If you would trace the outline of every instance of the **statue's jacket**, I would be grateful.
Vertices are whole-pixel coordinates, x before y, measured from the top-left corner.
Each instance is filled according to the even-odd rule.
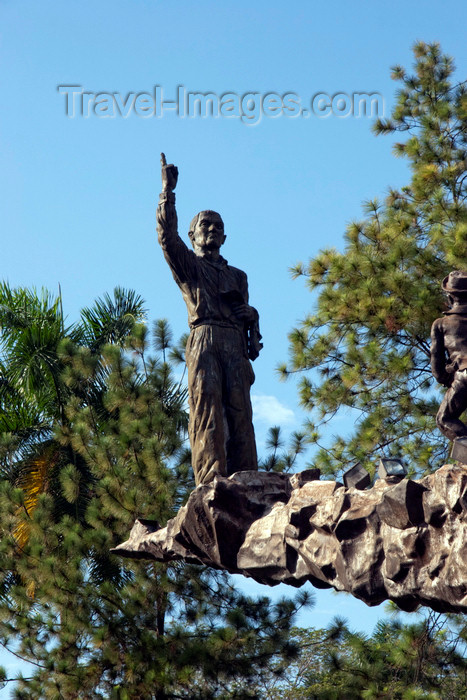
[[[247,304],[249,300],[247,274],[241,270],[232,266],[221,256],[214,262],[196,255],[179,236],[177,230],[177,221],[173,194],[161,195],[158,212],[158,237],[164,256],[181,291],[187,307],[189,327],[193,329],[201,325],[213,325],[234,328],[242,334],[245,352],[247,352],[245,326],[243,321],[237,318],[231,310],[230,303],[231,299]],[[257,320],[259,314],[254,309]]]

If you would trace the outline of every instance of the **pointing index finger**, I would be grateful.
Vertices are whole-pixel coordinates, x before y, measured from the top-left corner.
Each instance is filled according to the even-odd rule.
[[[161,166],[165,166],[167,165],[165,153],[161,153]]]

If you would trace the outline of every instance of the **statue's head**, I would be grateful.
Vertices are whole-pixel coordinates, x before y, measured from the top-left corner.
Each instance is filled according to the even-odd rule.
[[[192,219],[188,235],[196,253],[202,255],[208,252],[218,251],[225,241],[226,237],[224,233],[224,224],[220,215],[216,212],[209,210],[205,210],[200,212]]]
[[[447,294],[451,302],[459,301],[463,303],[467,302],[467,272],[463,271],[453,271],[443,279],[442,286],[443,291]]]

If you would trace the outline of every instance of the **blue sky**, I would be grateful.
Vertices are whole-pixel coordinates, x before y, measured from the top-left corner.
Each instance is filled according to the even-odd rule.
[[[374,136],[369,132],[372,120],[363,116],[264,116],[254,124],[236,117],[183,118],[167,109],[162,116],[140,117],[133,109],[128,117],[66,116],[65,96],[56,87],[77,84],[87,93],[150,94],[159,86],[165,100],[173,100],[180,84],[186,91],[265,95],[295,93],[308,108],[313,94],[380,93],[388,115],[396,86],[390,79],[390,65],[411,65],[414,40],[438,41],[457,63],[459,80],[465,79],[467,60],[465,38],[466,6],[463,0],[370,2],[244,1],[81,0],[0,0],[0,59],[2,68],[0,107],[2,254],[2,277],[12,284],[62,289],[64,309],[72,322],[81,308],[118,284],[135,289],[146,299],[150,319],[168,317],[177,336],[186,331],[186,309],[155,241],[155,210],[160,184],[159,154],[162,150],[180,169],[177,197],[180,231],[184,236],[194,213],[209,207],[223,214],[227,236],[224,257],[249,273],[251,303],[259,309],[265,348],[254,367],[257,379],[253,389],[258,441],[261,447],[268,424],[282,422],[287,429],[299,427],[301,419],[294,383],[279,384],[274,367],[287,358],[287,332],[311,308],[312,298],[300,280],[292,281],[288,268],[327,246],[342,248],[346,224],[361,215],[361,201],[383,195],[389,186],[404,185],[410,177],[405,163],[391,156],[392,138]],[[317,592],[317,606],[305,619],[313,625],[324,626],[334,613],[347,614],[354,627],[370,628],[383,611],[371,609],[347,597]],[[329,429],[338,434],[346,425],[334,423]]]

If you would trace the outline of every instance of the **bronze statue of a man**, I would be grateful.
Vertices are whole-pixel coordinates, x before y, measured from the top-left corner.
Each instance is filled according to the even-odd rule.
[[[462,271],[453,271],[442,281],[442,289],[447,293],[451,306],[443,318],[436,319],[432,325],[431,336],[431,361],[432,373],[439,382],[448,388],[440,407],[436,419],[439,429],[451,440],[467,436],[467,426],[459,419],[461,415],[467,408],[467,273]]]
[[[261,347],[257,311],[248,304],[248,282],[244,272],[228,264],[219,251],[226,238],[222,218],[212,210],[202,211],[193,218],[188,235],[194,248],[192,252],[178,235],[174,192],[178,177],[178,169],[173,165],[166,165],[165,154],[161,154],[162,176],[162,190],[157,211],[158,240],[176,282],[180,288],[187,307],[190,333],[186,348],[190,413],[189,430],[193,468],[197,485],[212,481],[216,475],[228,476],[237,471],[257,469],[257,457],[249,389],[255,378],[250,361],[256,358]]]

